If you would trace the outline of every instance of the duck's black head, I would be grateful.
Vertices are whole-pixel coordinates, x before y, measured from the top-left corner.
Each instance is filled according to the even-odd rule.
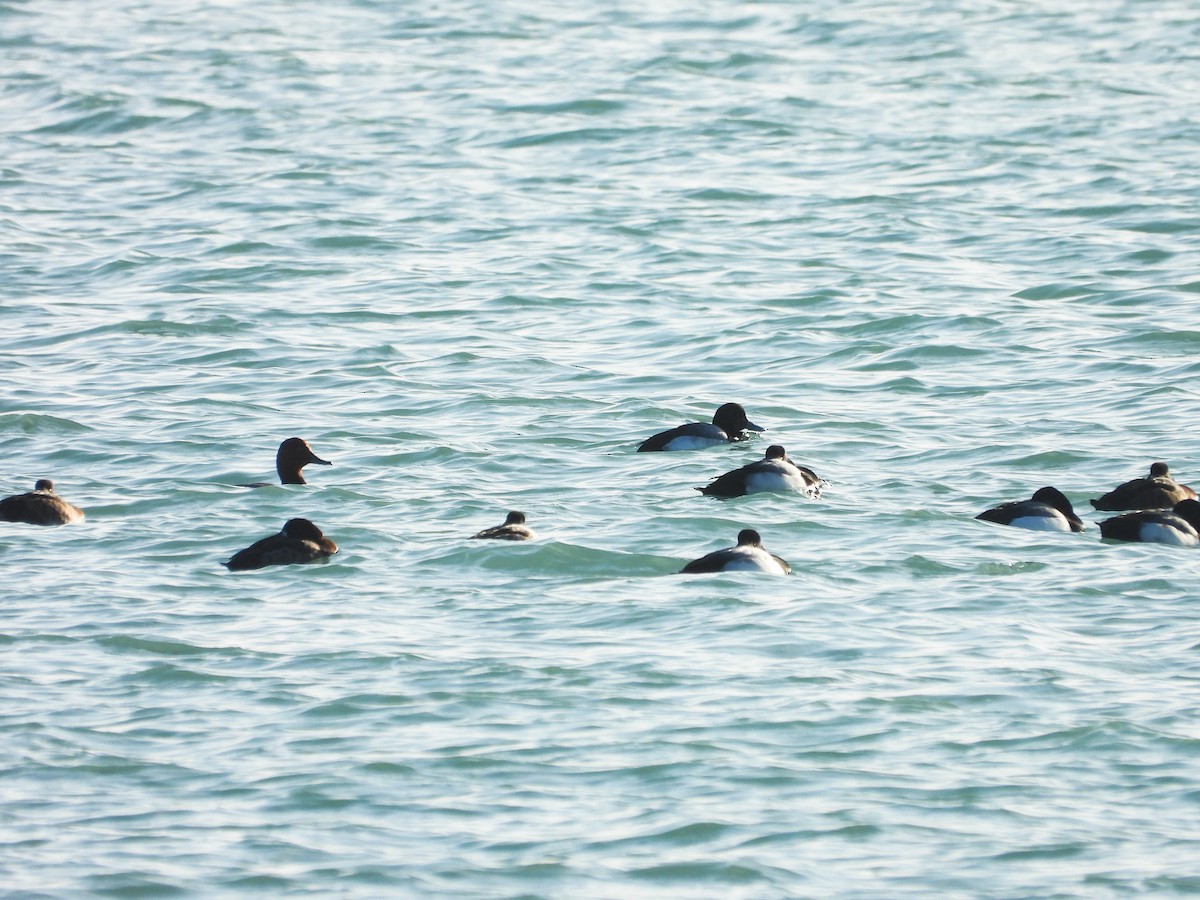
[[[293,437],[282,442],[277,452],[277,471],[282,484],[302,484],[306,483],[301,473],[301,469],[308,464],[332,465],[332,463],[317,456],[307,441],[298,437]]]
[[[1200,532],[1200,500],[1192,499],[1185,499],[1180,501],[1174,506],[1173,511],[1178,515],[1183,518]]]
[[[745,410],[742,405],[733,402],[724,404],[718,408],[714,414],[712,423],[727,433],[731,438],[735,438],[744,431],[764,432],[765,429],[749,421]]]
[[[738,533],[738,546],[761,546],[761,536],[755,529],[744,529]]]
[[[323,534],[319,528],[309,520],[302,518],[294,518],[287,521],[282,528],[282,533],[289,538],[319,542],[323,539]]]

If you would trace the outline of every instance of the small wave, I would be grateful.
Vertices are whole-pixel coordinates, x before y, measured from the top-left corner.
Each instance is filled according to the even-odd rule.
[[[43,434],[63,434],[88,432],[94,429],[73,420],[49,415],[30,413],[8,413],[0,415],[0,433]]]
[[[178,337],[188,337],[198,335],[222,335],[235,333],[244,330],[244,324],[229,316],[221,315],[202,322],[180,322],[163,319],[143,320],[130,320],[111,327],[115,330],[133,334]]]
[[[540,133],[520,137],[501,142],[499,146],[505,149],[517,149],[558,144],[587,144],[591,143],[606,144],[646,131],[644,128],[581,128],[566,130]]]
[[[702,202],[730,202],[763,203],[775,200],[777,196],[748,189],[724,189],[710,188],[690,192],[684,195],[687,199]]]
[[[442,557],[439,561],[473,565],[488,570],[592,578],[654,576],[678,572],[686,560],[657,556],[616,552],[557,542],[541,543],[537,541],[517,543],[500,541],[472,540],[469,546]]]
[[[1089,283],[1083,284],[1072,282],[1055,282],[1027,288],[1011,295],[1019,299],[1032,300],[1043,300],[1066,299],[1076,297],[1087,296],[1102,292],[1097,285]]]
[[[766,875],[758,869],[744,865],[703,861],[664,863],[633,870],[630,874],[639,879],[656,883],[669,882],[678,882],[691,885],[702,884],[711,886],[720,884],[739,885],[768,880]]]
[[[172,121],[167,117],[129,114],[118,110],[107,110],[73,117],[48,125],[33,129],[31,133],[46,135],[114,135],[146,129]]]
[[[168,663],[158,663],[121,677],[117,681],[129,685],[139,686],[148,684],[161,685],[211,685],[227,682],[237,683],[239,679],[233,676],[215,674]]]
[[[167,656],[201,656],[212,652],[207,648],[182,642],[162,639],[144,638],[128,635],[117,635],[103,638],[97,642],[101,645],[117,651],[128,651]]]
[[[621,101],[609,100],[597,98],[589,98],[556,103],[536,104],[516,104],[492,107],[495,111],[503,113],[525,113],[537,115],[604,115],[624,110],[628,104]]]

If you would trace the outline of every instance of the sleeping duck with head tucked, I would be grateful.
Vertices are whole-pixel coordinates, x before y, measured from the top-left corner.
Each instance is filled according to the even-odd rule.
[[[723,474],[712,480],[708,486],[694,488],[707,496],[722,498],[732,498],[754,493],[769,492],[795,492],[813,496],[818,495],[824,482],[813,470],[798,465],[788,457],[782,445],[771,445],[766,450],[763,458],[740,468]]]
[[[739,532],[736,546],[713,551],[686,564],[680,574],[750,571],[776,575],[787,575],[791,573],[791,566],[783,559],[764,548],[758,531],[747,528]]]
[[[38,479],[33,492],[11,496],[0,500],[0,521],[12,522],[46,526],[52,526],[78,523],[84,520],[84,512],[56,494],[51,479]]]
[[[1125,482],[1097,499],[1090,500],[1094,508],[1104,511],[1138,510],[1145,509],[1171,509],[1183,499],[1197,499],[1197,492],[1190,487],[1177,482],[1171,475],[1167,463],[1159,461],[1152,464],[1148,476]]]
[[[503,524],[484,529],[473,535],[471,539],[485,539],[515,541],[524,541],[534,539],[535,535],[531,528],[526,525],[526,515],[522,512],[514,510],[508,513]]]
[[[315,524],[305,518],[293,518],[286,522],[280,532],[260,540],[234,554],[224,565],[232,571],[254,570],[274,565],[301,564],[322,560],[338,552],[338,546],[323,534]]]
[[[1030,499],[1007,502],[978,514],[975,518],[979,520],[1038,531],[1079,532],[1084,531],[1084,524],[1075,512],[1068,498],[1056,488],[1047,486],[1036,490]]]

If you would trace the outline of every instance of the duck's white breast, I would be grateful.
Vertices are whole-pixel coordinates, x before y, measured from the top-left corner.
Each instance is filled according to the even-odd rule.
[[[1142,525],[1139,531],[1140,541],[1180,546],[1193,547],[1200,544],[1200,540],[1194,532],[1189,532],[1165,523],[1150,522]]]
[[[1028,515],[1016,517],[1009,522],[1011,526],[1038,531],[1061,532],[1071,532],[1069,521],[1060,513],[1056,512],[1048,515]]]

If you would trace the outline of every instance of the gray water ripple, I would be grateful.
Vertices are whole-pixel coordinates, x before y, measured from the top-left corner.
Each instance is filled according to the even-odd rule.
[[[91,431],[88,425],[67,419],[49,415],[33,413],[5,413],[0,416],[0,430],[7,432],[25,434],[73,434]]]

